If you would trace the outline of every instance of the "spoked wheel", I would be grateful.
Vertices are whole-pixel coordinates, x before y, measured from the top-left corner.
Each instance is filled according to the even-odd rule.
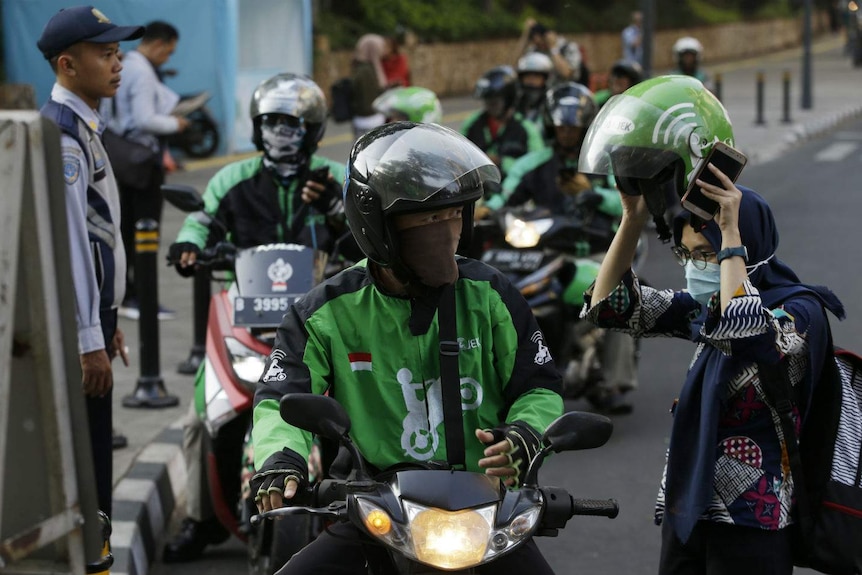
[[[198,158],[204,158],[213,155],[217,150],[219,143],[219,135],[217,126],[206,116],[195,117],[191,116],[191,122],[184,132],[181,134],[182,142],[181,146],[184,152],[191,157]]]

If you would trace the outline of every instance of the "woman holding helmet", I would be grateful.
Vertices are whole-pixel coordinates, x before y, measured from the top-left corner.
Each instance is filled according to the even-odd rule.
[[[707,166],[723,185],[715,186],[698,179],[692,182],[694,163],[705,157],[716,142],[734,145],[733,127],[722,104],[696,79],[683,76],[664,76],[645,81],[607,103],[588,132],[581,157],[582,170],[616,175],[624,210],[621,224],[593,287],[588,291],[582,316],[601,326],[645,336],[668,336],[689,339],[698,346],[674,407],[670,444],[655,517],[662,526],[661,574],[762,574],[789,575],[793,570],[790,524],[794,523],[794,479],[785,463],[784,441],[777,415],[764,394],[759,365],[786,363],[787,374],[799,394],[795,409],[803,415],[830,349],[826,309],[842,319],[844,312],[841,302],[825,287],[804,284],[776,255],[778,232],[769,206],[755,191],[736,185],[713,165]],[[672,252],[684,270],[688,289],[661,291],[641,284],[630,268],[637,240],[650,215],[661,216],[669,189],[677,199],[691,182],[720,206],[716,216],[707,222],[683,210],[673,221]]]

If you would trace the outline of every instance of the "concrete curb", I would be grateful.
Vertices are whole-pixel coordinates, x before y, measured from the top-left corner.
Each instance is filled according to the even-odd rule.
[[[113,490],[112,536],[110,540],[115,561],[110,573],[116,575],[146,575],[160,550],[160,543],[176,506],[186,488],[186,469],[182,450],[183,432],[180,424],[174,424],[166,429],[151,443],[143,449],[128,472]]]
[[[818,137],[844,123],[862,115],[862,104],[855,104],[835,112],[826,117],[812,120],[792,126],[784,136],[782,140],[772,145],[750,153],[748,158],[752,164],[762,164],[773,160],[789,148],[794,147],[814,138]]]

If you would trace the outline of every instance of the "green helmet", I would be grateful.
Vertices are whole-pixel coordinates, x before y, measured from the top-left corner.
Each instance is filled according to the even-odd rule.
[[[442,119],[442,110],[440,102],[434,92],[428,89],[414,86],[390,89],[379,96],[373,101],[372,106],[375,111],[386,116],[388,121],[409,121],[419,123],[440,123]]]
[[[643,195],[653,216],[663,215],[668,197],[680,197],[684,194],[697,162],[708,154],[717,141],[734,146],[733,128],[727,112],[718,99],[698,80],[690,76],[668,75],[646,80],[611,98],[602,108],[586,134],[579,161],[579,169],[586,173],[613,174],[621,191],[631,195]]]

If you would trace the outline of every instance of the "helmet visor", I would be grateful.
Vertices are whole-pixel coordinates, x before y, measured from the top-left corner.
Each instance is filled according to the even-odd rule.
[[[660,108],[637,97],[622,94],[611,97],[602,108],[586,134],[579,160],[579,168],[583,173],[610,174],[621,177],[652,178],[670,163],[690,153],[690,139],[697,127],[693,104],[683,102],[668,109]]]
[[[362,148],[364,137],[355,144],[357,152],[352,164],[356,174],[379,194],[383,211],[389,213],[415,211],[460,204],[479,199],[487,185],[497,185],[500,181],[500,171],[483,152],[471,142],[453,130],[434,124],[422,124],[406,130],[398,122],[378,129],[372,141]]]

